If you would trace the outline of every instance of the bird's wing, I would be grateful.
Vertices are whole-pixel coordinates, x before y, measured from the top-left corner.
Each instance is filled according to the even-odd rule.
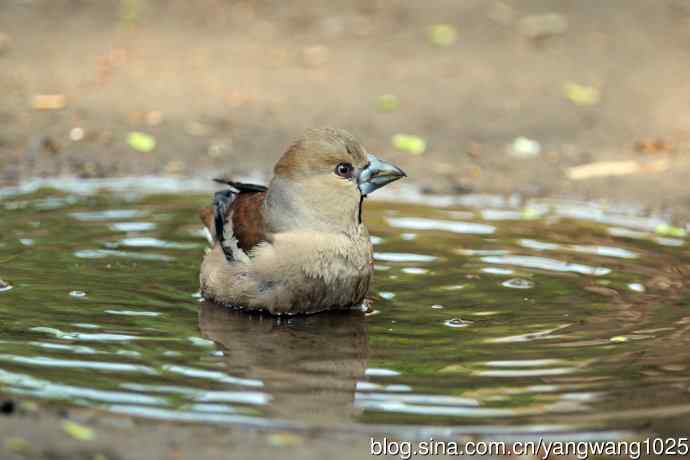
[[[200,211],[200,217],[210,235],[213,243],[218,242],[229,261],[248,259],[245,253],[261,242],[265,240],[263,215],[261,211],[267,189],[265,186],[231,181],[223,179],[213,179],[217,182],[229,185],[229,189],[216,192],[213,199],[212,207],[204,208]]]

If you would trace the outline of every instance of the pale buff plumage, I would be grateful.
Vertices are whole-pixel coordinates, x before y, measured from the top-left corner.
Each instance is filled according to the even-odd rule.
[[[334,128],[309,131],[284,154],[274,168],[274,177],[264,195],[253,192],[231,196],[228,214],[224,215],[225,228],[223,248],[217,238],[202,262],[200,277],[202,295],[207,299],[220,303],[252,310],[265,310],[273,314],[313,313],[329,309],[342,309],[361,304],[368,290],[373,274],[372,250],[366,226],[360,221],[362,196],[404,175],[401,170],[370,155],[349,133]],[[216,230],[208,211],[201,216],[213,235]],[[352,177],[338,175],[343,165],[352,165]]]

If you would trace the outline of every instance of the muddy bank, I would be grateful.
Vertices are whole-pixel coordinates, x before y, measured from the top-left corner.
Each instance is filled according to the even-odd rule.
[[[12,459],[119,460],[189,459],[193,458],[206,459],[250,458],[260,459],[285,458],[318,459],[326,458],[343,459],[370,458],[368,454],[368,437],[360,434],[309,432],[293,432],[195,424],[171,423],[115,416],[90,410],[62,409],[31,403],[27,405],[18,404],[15,413],[0,415],[0,427],[1,435],[0,457],[8,460]],[[69,429],[70,424],[76,424],[90,433],[90,438],[86,439],[77,432]]]
[[[289,8],[266,2],[201,2],[193,8],[180,1],[93,2],[35,0],[31,2],[4,2],[0,9],[0,121],[0,179],[7,184],[32,176],[73,175],[87,177],[151,174],[194,176],[265,174],[287,144],[309,126],[342,126],[356,133],[371,150],[402,165],[418,185],[435,192],[519,193],[528,196],[562,196],[638,203],[652,211],[670,210],[682,221],[690,217],[690,199],[684,181],[690,173],[690,107],[690,70],[690,11],[683,1],[613,1],[593,7],[566,2],[460,2],[436,1],[430,8],[399,3],[337,2],[327,8],[307,0]],[[624,161],[603,176],[572,180],[571,167],[611,160]],[[394,148],[391,138],[400,133],[414,134],[427,142],[425,152],[417,155]],[[156,143],[138,150],[127,143],[132,131],[152,136]],[[433,29],[443,23],[451,29]]]

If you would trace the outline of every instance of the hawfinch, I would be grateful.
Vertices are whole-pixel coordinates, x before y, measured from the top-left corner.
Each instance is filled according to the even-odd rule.
[[[369,287],[373,273],[373,250],[367,229],[362,220],[362,202],[368,194],[389,183],[406,176],[401,169],[370,154],[350,133],[340,129],[325,128],[309,130],[284,153],[274,167],[274,175],[268,187],[222,180],[230,188],[215,193],[212,207],[201,209],[201,219],[211,236],[212,244],[201,263],[200,280],[202,296],[209,301],[246,310],[262,310],[277,315],[308,314],[333,309],[345,309],[362,304]]]

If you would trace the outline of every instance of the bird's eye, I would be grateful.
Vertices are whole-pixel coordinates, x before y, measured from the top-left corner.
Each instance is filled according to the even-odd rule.
[[[335,173],[339,176],[345,178],[351,178],[354,169],[351,163],[340,163],[336,166],[335,171]]]

